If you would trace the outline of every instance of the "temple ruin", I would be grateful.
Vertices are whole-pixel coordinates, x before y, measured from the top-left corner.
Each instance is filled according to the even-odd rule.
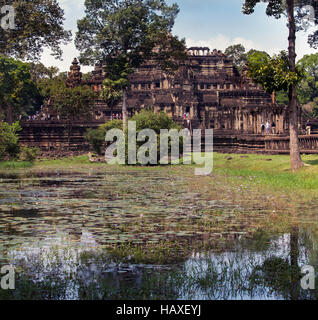
[[[288,115],[284,106],[276,104],[273,97],[254,84],[246,76],[240,77],[231,59],[227,58],[222,52],[203,47],[193,47],[188,49],[188,59],[174,76],[166,74],[152,61],[145,63],[130,76],[130,90],[128,96],[128,112],[130,116],[144,108],[151,108],[156,112],[165,111],[174,121],[185,125],[184,120],[190,120],[193,128],[213,128],[216,132],[247,134],[262,134],[262,123],[268,121],[275,124],[275,134],[285,134],[288,130]],[[102,88],[104,77],[104,73],[102,64],[97,64],[90,80],[81,82],[81,75],[77,60],[74,60],[67,84],[73,86],[86,83],[91,86],[94,91],[99,92]],[[98,115],[106,119],[111,119],[113,114],[121,113],[122,107],[120,103],[112,108],[108,107],[102,100],[96,101]]]
[[[192,47],[187,50],[188,58],[173,76],[162,71],[154,61],[147,61],[130,76],[130,85],[127,104],[129,117],[146,108],[158,112],[162,111],[166,113],[175,121],[184,127],[192,129],[200,128],[214,129],[215,144],[216,150],[229,151],[235,150],[240,151],[262,152],[266,151],[266,145],[264,132],[264,125],[267,121],[272,125],[271,135],[276,137],[288,137],[289,126],[288,111],[286,106],[279,105],[275,101],[275,96],[266,93],[249,79],[246,70],[241,77],[231,60],[220,51],[216,50],[211,51],[206,47]],[[94,103],[94,113],[90,123],[79,120],[74,124],[74,136],[72,147],[87,147],[83,135],[87,127],[95,127],[114,118],[120,118],[122,110],[121,102],[114,106],[109,106],[99,97]],[[53,119],[42,124],[41,130],[48,132],[46,138],[42,135],[42,142],[36,143],[36,132],[41,125],[35,121],[23,124],[24,132],[22,136],[23,141],[31,141],[29,144],[51,147],[60,147],[64,144],[61,121]],[[70,87],[89,85],[97,94],[101,90],[105,76],[103,64],[96,64],[90,80],[83,80],[79,64],[76,57],[72,63],[66,84]],[[285,150],[280,150],[280,146],[272,147],[279,152],[286,153],[286,143],[283,142]],[[299,129],[301,134],[302,127],[300,119]],[[301,109],[299,109],[299,120],[301,117]],[[267,143],[269,147],[273,143]]]

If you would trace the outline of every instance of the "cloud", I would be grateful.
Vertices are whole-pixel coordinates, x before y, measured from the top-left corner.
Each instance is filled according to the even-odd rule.
[[[277,48],[266,48],[266,46],[260,44],[255,42],[252,40],[241,37],[230,38],[222,34],[219,34],[215,37],[211,38],[207,40],[194,40],[190,38],[186,39],[186,42],[188,47],[195,46],[209,47],[211,50],[216,49],[223,51],[228,47],[232,45],[238,44],[242,44],[248,52],[250,49],[263,50],[271,54],[278,53],[278,52],[283,49]]]
[[[193,39],[200,36],[194,29],[186,40],[188,47],[195,46],[209,47],[211,50],[216,49],[224,51],[228,46],[241,43],[247,50],[253,49],[265,51],[272,55],[278,53],[282,50],[287,50],[288,46],[287,36],[287,28],[282,30],[280,26],[279,33],[276,32],[276,37],[272,37],[276,39],[279,36],[277,41],[271,41],[271,39],[262,39],[262,32],[259,33],[258,38],[248,39],[246,35],[245,36],[233,37],[219,33],[212,37],[204,39]],[[58,0],[61,6],[65,11],[65,15],[66,19],[65,24],[66,29],[72,30],[73,36],[75,35],[77,28],[77,20],[84,15],[84,0]],[[41,62],[48,66],[55,65],[62,71],[68,71],[74,57],[78,57],[79,53],[76,49],[73,42],[68,45],[62,47],[64,53],[63,56],[64,61],[60,61],[51,56],[49,50],[45,50]],[[297,36],[296,48],[297,52],[297,59],[301,59],[306,54],[317,53],[317,50],[311,49],[307,43],[307,35],[303,33],[299,33]],[[87,72],[93,69],[90,67],[82,67],[82,72]],[[181,37],[184,32],[185,26],[181,26],[181,30],[179,32]],[[222,25],[220,25],[220,30],[222,29]],[[201,37],[205,37],[202,33]],[[217,0],[210,0],[213,2]],[[196,2],[197,0],[191,0]]]
[[[317,49],[315,49],[311,48],[307,42],[308,40],[308,33],[300,32],[298,33],[297,34],[296,43],[297,59],[301,59],[304,55],[309,54],[313,54],[317,53]]]
[[[67,11],[74,10],[74,9],[83,10],[84,8],[84,0],[58,0],[58,1],[63,9]]]
[[[51,56],[51,51],[47,49],[48,50],[44,50],[41,61],[45,66],[54,66],[59,68],[60,72],[69,71],[72,62],[75,57],[79,57],[79,53],[74,44],[72,43],[70,44],[65,46],[65,45],[62,46],[63,54],[62,59],[63,57],[63,61],[55,59],[55,57]],[[93,67],[85,66],[81,66],[81,71],[85,73],[89,72],[93,70]]]
[[[70,44],[61,46],[63,51],[62,61],[58,60],[51,56],[51,52],[49,49],[45,49],[43,53],[41,61],[44,65],[49,66],[54,66],[58,67],[61,72],[68,71],[74,58],[80,56],[78,51],[75,47],[73,40]],[[77,19],[84,15],[84,0],[58,0],[61,7],[65,12],[65,19],[66,17],[65,26],[66,30],[71,30],[74,38],[75,34],[77,30]],[[82,72],[87,72],[91,71],[94,67],[89,67],[81,66]]]
[[[254,49],[262,51],[265,51],[271,55],[276,54],[283,50],[288,51],[288,43],[287,39],[284,39],[281,44],[281,47],[277,47],[275,48],[271,47],[265,43],[259,43],[252,40],[241,37],[230,38],[222,34],[218,34],[218,35],[212,38],[205,40],[196,40],[189,38],[186,39],[186,43],[188,47],[196,46],[203,47],[209,47],[211,50],[216,49],[223,51],[229,46],[237,44],[242,44],[248,52],[250,49]],[[296,47],[297,59],[301,59],[304,55],[309,54],[317,53],[317,50],[311,48],[307,42],[308,34],[301,32],[297,34]]]

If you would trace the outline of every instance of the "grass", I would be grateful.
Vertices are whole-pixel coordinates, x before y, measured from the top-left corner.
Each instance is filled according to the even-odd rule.
[[[102,172],[106,174],[117,170],[131,172],[147,171],[166,172],[172,175],[188,177],[193,180],[193,185],[197,186],[200,190],[203,186],[220,181],[233,189],[239,188],[243,188],[247,189],[246,194],[252,193],[259,197],[263,194],[274,194],[275,196],[288,194],[290,199],[294,202],[309,201],[317,198],[318,180],[318,155],[306,155],[302,157],[306,166],[295,172],[290,171],[290,159],[288,155],[262,155],[250,154],[246,155],[238,154],[229,154],[213,153],[213,172],[209,177],[194,176],[194,169],[202,165],[185,165],[137,166],[108,165],[104,163],[91,163],[86,155],[55,160],[49,159],[44,159],[38,160],[33,163],[17,161],[10,161],[0,162],[0,173],[11,172],[40,172],[57,171],[78,172],[92,170],[95,172]],[[239,195],[242,196],[241,190]],[[207,195],[209,190],[207,187]]]
[[[268,186],[277,190],[314,190],[318,189],[318,155],[309,155],[303,156],[303,160],[307,166],[294,173],[290,171],[290,158],[286,155],[259,155],[251,154],[247,155],[214,153],[214,165],[213,172],[224,176],[231,177],[235,180],[237,178],[257,181],[258,185]],[[73,157],[54,160],[50,159],[46,159],[35,161],[34,163],[17,161],[4,161],[0,162],[0,170],[30,168],[36,171],[56,169],[71,169],[102,168],[107,170],[113,168],[113,166],[108,166],[104,163],[91,163],[86,155],[83,156]],[[189,168],[193,169],[194,165],[188,166],[163,166],[156,167],[142,167],[128,166],[124,169],[131,170],[147,170],[155,169],[172,170],[172,173],[176,171],[171,169],[177,169],[177,171]]]
[[[13,161],[0,161],[0,172],[1,170],[12,169],[18,169],[29,168],[33,166],[33,163],[31,162],[21,161],[17,161],[11,160]]]
[[[295,172],[290,171],[290,160],[289,156],[247,155],[236,155],[214,154],[214,172],[234,178],[242,177],[246,180],[257,182],[260,186],[266,186],[278,191],[284,190],[288,191],[293,190],[318,190],[318,155],[310,155],[302,156],[306,166]]]
[[[92,165],[89,160],[88,156],[85,155],[83,156],[72,157],[59,159],[54,160],[50,159],[45,159],[38,161],[35,162],[35,168],[42,168],[40,167],[47,168],[62,168],[60,169],[76,166],[80,167],[81,166]]]

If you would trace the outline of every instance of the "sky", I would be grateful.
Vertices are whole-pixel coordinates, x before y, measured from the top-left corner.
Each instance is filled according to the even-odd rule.
[[[195,46],[203,46],[224,51],[228,46],[240,43],[244,45],[247,50],[252,49],[263,50],[271,54],[275,54],[282,50],[287,50],[288,46],[288,31],[285,18],[278,20],[265,15],[265,4],[259,4],[256,9],[254,14],[250,15],[243,15],[241,11],[243,0],[167,0],[168,4],[177,3],[180,8],[180,12],[176,20],[173,32],[181,38],[185,38],[188,47]],[[77,28],[77,19],[84,17],[84,0],[58,0],[61,6],[65,11],[65,28],[72,31],[74,38]],[[62,71],[68,71],[74,57],[78,57],[79,54],[73,42],[66,46],[62,46],[63,52],[63,61],[60,61],[51,56],[49,50],[45,50],[42,57],[42,62],[47,66],[56,66]],[[297,49],[297,59],[302,58],[305,54],[318,53],[307,44],[307,34],[303,33],[297,33],[296,47]],[[92,67],[82,67],[82,72],[92,71]]]

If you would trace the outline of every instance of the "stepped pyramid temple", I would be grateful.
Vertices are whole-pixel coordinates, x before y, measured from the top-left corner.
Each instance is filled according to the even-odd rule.
[[[247,71],[241,76],[231,60],[220,51],[202,47],[187,48],[188,58],[173,76],[166,74],[152,61],[145,63],[130,76],[130,89],[128,93],[128,113],[129,117],[145,108],[150,108],[155,112],[165,111],[173,120],[190,129],[214,129],[214,143],[216,150],[229,151],[242,151],[257,152],[272,151],[278,153],[288,152],[288,111],[287,107],[275,103],[275,96],[267,94],[247,77]],[[40,124],[38,120],[26,122],[23,126],[22,140],[29,141],[28,145],[37,145],[43,148],[59,148],[65,144],[64,129],[63,121],[59,120],[53,111],[48,111],[52,106],[45,106],[45,111],[51,113],[50,119]],[[74,125],[71,141],[72,149],[88,147],[83,137],[87,128],[95,127],[114,118],[121,118],[122,103],[115,106],[109,107],[100,98],[94,102],[94,113],[90,122],[78,120]],[[96,64],[90,80],[83,80],[79,63],[75,57],[70,70],[66,84],[70,87],[89,85],[96,93],[101,90],[104,78],[103,64]],[[270,137],[265,137],[264,125],[268,121],[271,125]],[[303,129],[300,121],[299,130]],[[298,117],[301,119],[301,109]]]
[[[195,48],[188,49],[188,60],[174,76],[167,75],[151,61],[145,64],[130,76],[131,87],[128,96],[128,111],[130,116],[144,108],[153,108],[155,112],[163,111],[179,123],[184,123],[184,114],[188,115],[193,128],[212,128],[233,133],[248,133],[252,134],[261,133],[261,123],[268,121],[275,122],[277,129],[277,133],[284,133],[288,128],[286,109],[274,103],[273,97],[267,94],[246,78],[240,77],[232,62],[220,51],[215,50],[211,53],[209,48]],[[96,93],[101,89],[104,78],[103,65],[96,65],[90,80],[86,81],[81,80],[80,66],[75,58],[72,65],[67,82],[68,86],[77,86],[83,84],[89,84]],[[110,119],[113,113],[121,113],[122,106],[118,104],[112,111],[100,100],[97,104],[97,115]]]

